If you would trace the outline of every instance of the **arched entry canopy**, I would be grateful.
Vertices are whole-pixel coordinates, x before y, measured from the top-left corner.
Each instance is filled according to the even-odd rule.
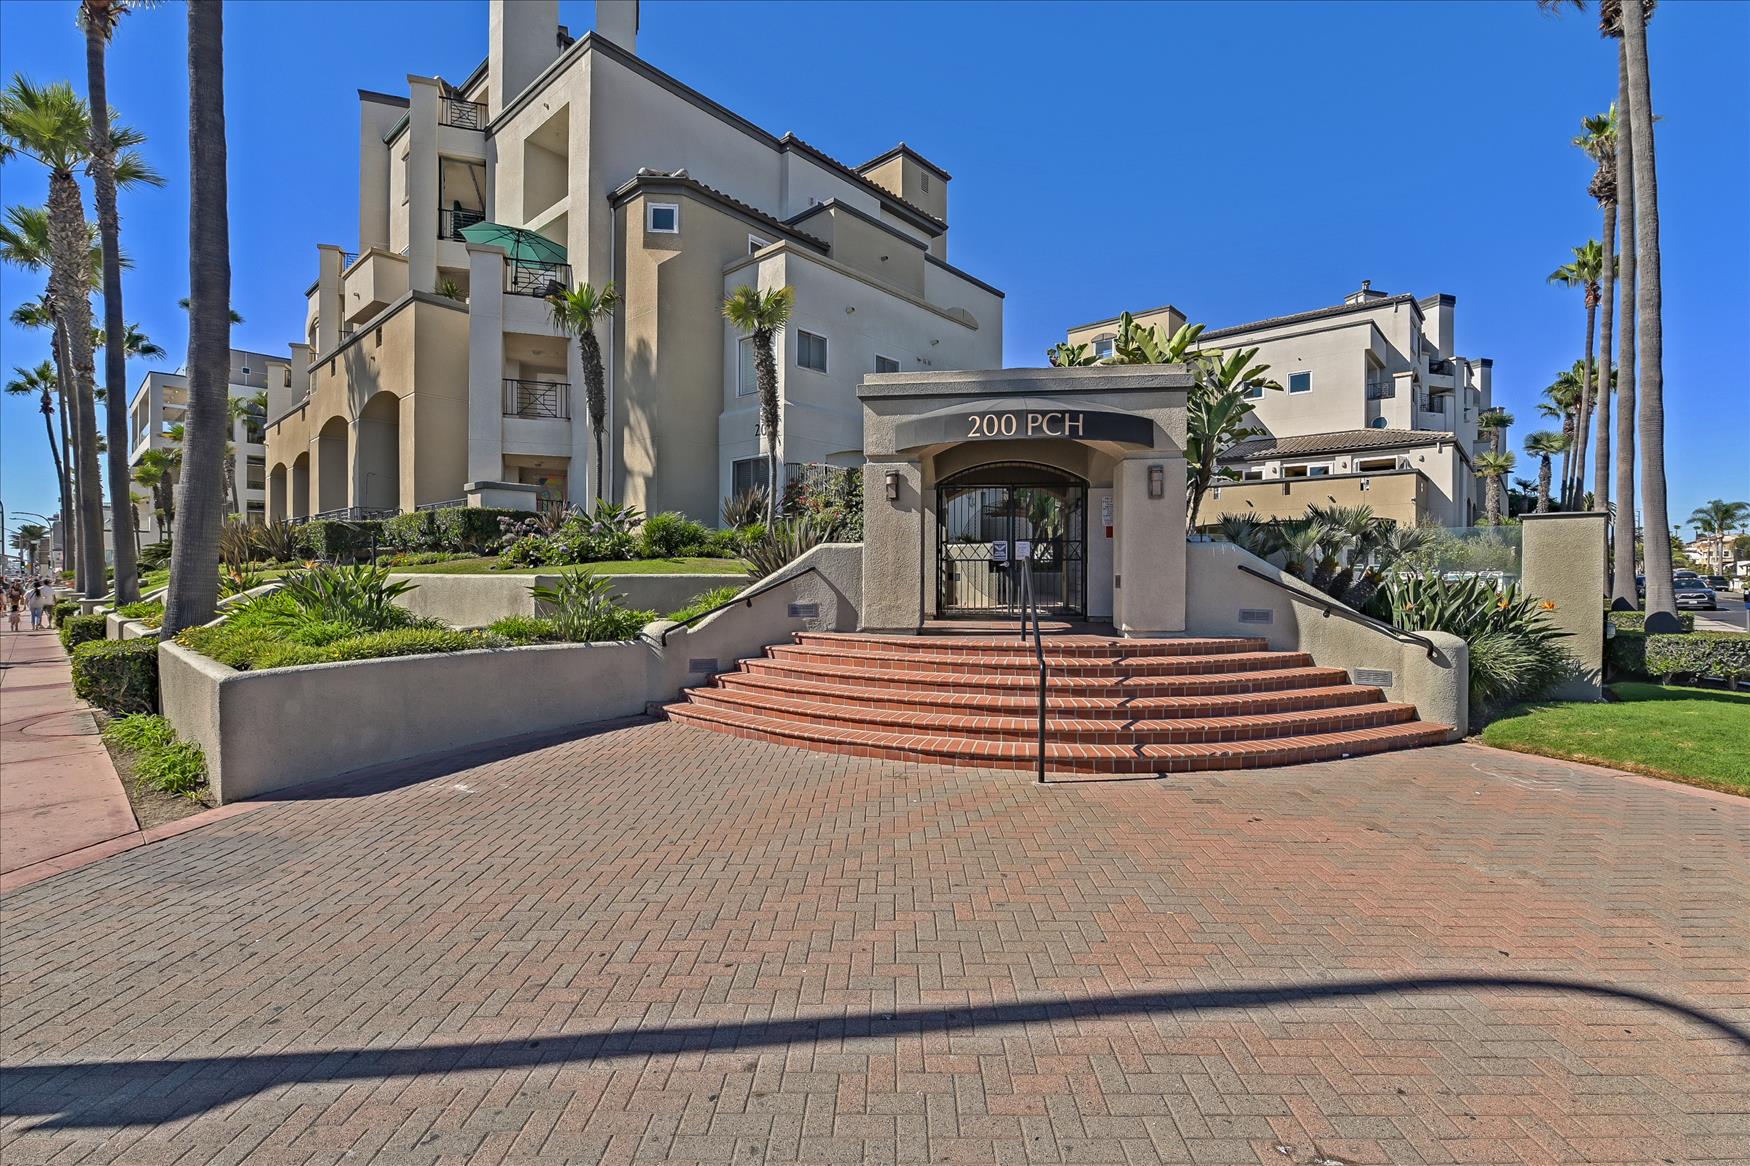
[[[1006,397],[969,400],[896,422],[892,441],[896,452],[945,443],[994,440],[1060,439],[1107,442],[1141,448],[1156,448],[1160,436],[1151,417],[1127,411],[1039,397]]]

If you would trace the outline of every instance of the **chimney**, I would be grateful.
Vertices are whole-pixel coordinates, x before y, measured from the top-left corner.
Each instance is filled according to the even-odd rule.
[[[594,34],[611,42],[629,52],[636,53],[636,38],[639,25],[639,0],[596,0]]]
[[[559,55],[558,0],[491,0],[489,8],[488,115],[496,117]]]
[[[1359,290],[1348,295],[1345,299],[1345,304],[1350,305],[1372,302],[1389,298],[1385,293],[1371,289],[1371,279],[1364,279]]]

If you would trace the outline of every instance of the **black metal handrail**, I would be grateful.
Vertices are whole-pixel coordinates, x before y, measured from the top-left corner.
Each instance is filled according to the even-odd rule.
[[[741,593],[730,600],[690,616],[686,620],[677,621],[663,631],[659,638],[659,643],[665,646],[669,634],[678,628],[686,627],[715,613],[744,602],[751,608],[753,599],[773,589],[780,584],[794,580],[811,573],[818,574],[818,569],[811,565],[794,574],[771,580]]]
[[[1047,716],[1048,667],[1043,650],[1041,621],[1032,583],[1032,562],[1030,557],[1021,563],[1020,581],[1021,638],[1024,645],[1027,637],[1027,622],[1030,613],[1032,618],[1034,646],[1039,673],[1037,731],[1037,783],[1045,784]]]
[[[504,415],[527,419],[570,419],[569,383],[515,378],[505,378],[503,382],[504,399],[502,409]]]
[[[509,260],[506,265],[506,293],[544,297],[568,290],[571,280],[571,269],[569,264],[543,263],[520,260]]]
[[[1432,641],[1418,634],[1375,619],[1317,593],[1309,592],[1289,585],[1276,578],[1242,564],[1236,564],[1238,570],[1275,586],[1306,603],[1322,608],[1324,617],[1336,614],[1400,641],[1415,643],[1426,651],[1428,660],[1437,659],[1438,649]]]
[[[441,125],[464,129],[483,130],[487,121],[487,108],[486,104],[453,97],[445,97],[440,100],[439,121]]]
[[[485,221],[484,212],[469,209],[459,208],[439,209],[439,218],[438,235],[440,239],[465,242],[462,232],[465,228]]]

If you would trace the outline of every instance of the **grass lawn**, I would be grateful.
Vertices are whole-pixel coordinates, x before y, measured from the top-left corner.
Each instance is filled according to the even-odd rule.
[[[592,573],[607,575],[671,574],[743,574],[748,568],[743,560],[715,558],[671,558],[593,563],[581,568]],[[505,569],[496,568],[497,559],[490,557],[455,559],[438,563],[391,568],[397,573],[422,574],[555,574],[578,569],[569,567],[516,567]]]
[[[1750,796],[1750,694],[1622,681],[1609,687],[1616,700],[1610,703],[1551,703],[1525,706],[1485,727],[1481,737],[1486,744],[1506,749],[1597,764]]]

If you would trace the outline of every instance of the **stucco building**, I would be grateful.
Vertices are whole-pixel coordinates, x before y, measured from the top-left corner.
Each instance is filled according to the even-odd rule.
[[[147,450],[171,447],[173,427],[184,423],[188,400],[188,379],[180,372],[150,371],[146,374],[129,403],[129,464],[136,467]],[[232,511],[252,522],[264,521],[266,514],[266,452],[263,414],[255,410],[245,410],[232,419],[228,439],[232,460],[229,469],[237,489]],[[229,396],[233,399],[251,400],[278,387],[282,392],[293,377],[291,358],[235,349],[230,353]],[[137,508],[141,540],[149,544],[165,537],[162,520],[149,503]],[[146,493],[146,488],[135,485],[135,493]]]
[[[856,387],[865,373],[989,367],[1001,364],[1003,294],[948,262],[948,172],[902,144],[850,167],[790,134],[773,135],[637,56],[638,4],[625,0],[597,3],[595,30],[574,41],[558,23],[556,0],[492,0],[487,60],[460,82],[410,74],[406,96],[360,91],[359,249],[318,245],[318,277],[308,290],[307,334],[295,348],[291,383],[270,388],[267,511],[272,518],[351,510],[406,511],[465,498],[588,503],[595,489],[578,346],[553,328],[544,296],[555,287],[615,282],[623,301],[600,335],[608,405],[604,459],[610,498],[653,512],[674,509],[711,521],[725,497],[764,480],[751,348],[721,317],[722,300],[736,285],[795,288],[796,313],[781,338],[781,461],[860,463],[862,438]],[[512,228],[487,244],[479,227]]]
[[[1227,513],[1263,518],[1299,515],[1308,505],[1369,504],[1377,513],[1404,522],[1470,526],[1480,514],[1482,493],[1473,465],[1475,454],[1491,447],[1492,437],[1477,421],[1492,406],[1492,360],[1460,355],[1456,340],[1456,297],[1444,293],[1422,298],[1376,292],[1367,281],[1340,304],[1203,332],[1202,343],[1225,349],[1254,347],[1282,391],[1258,391],[1254,422],[1266,435],[1235,446],[1224,463],[1241,480],[1222,484],[1207,500],[1199,520],[1211,524]],[[1096,356],[1109,355],[1117,334],[1117,317],[1069,329],[1068,342],[1089,344]],[[1138,322],[1172,333],[1188,320],[1178,308],[1167,305],[1136,315]]]

